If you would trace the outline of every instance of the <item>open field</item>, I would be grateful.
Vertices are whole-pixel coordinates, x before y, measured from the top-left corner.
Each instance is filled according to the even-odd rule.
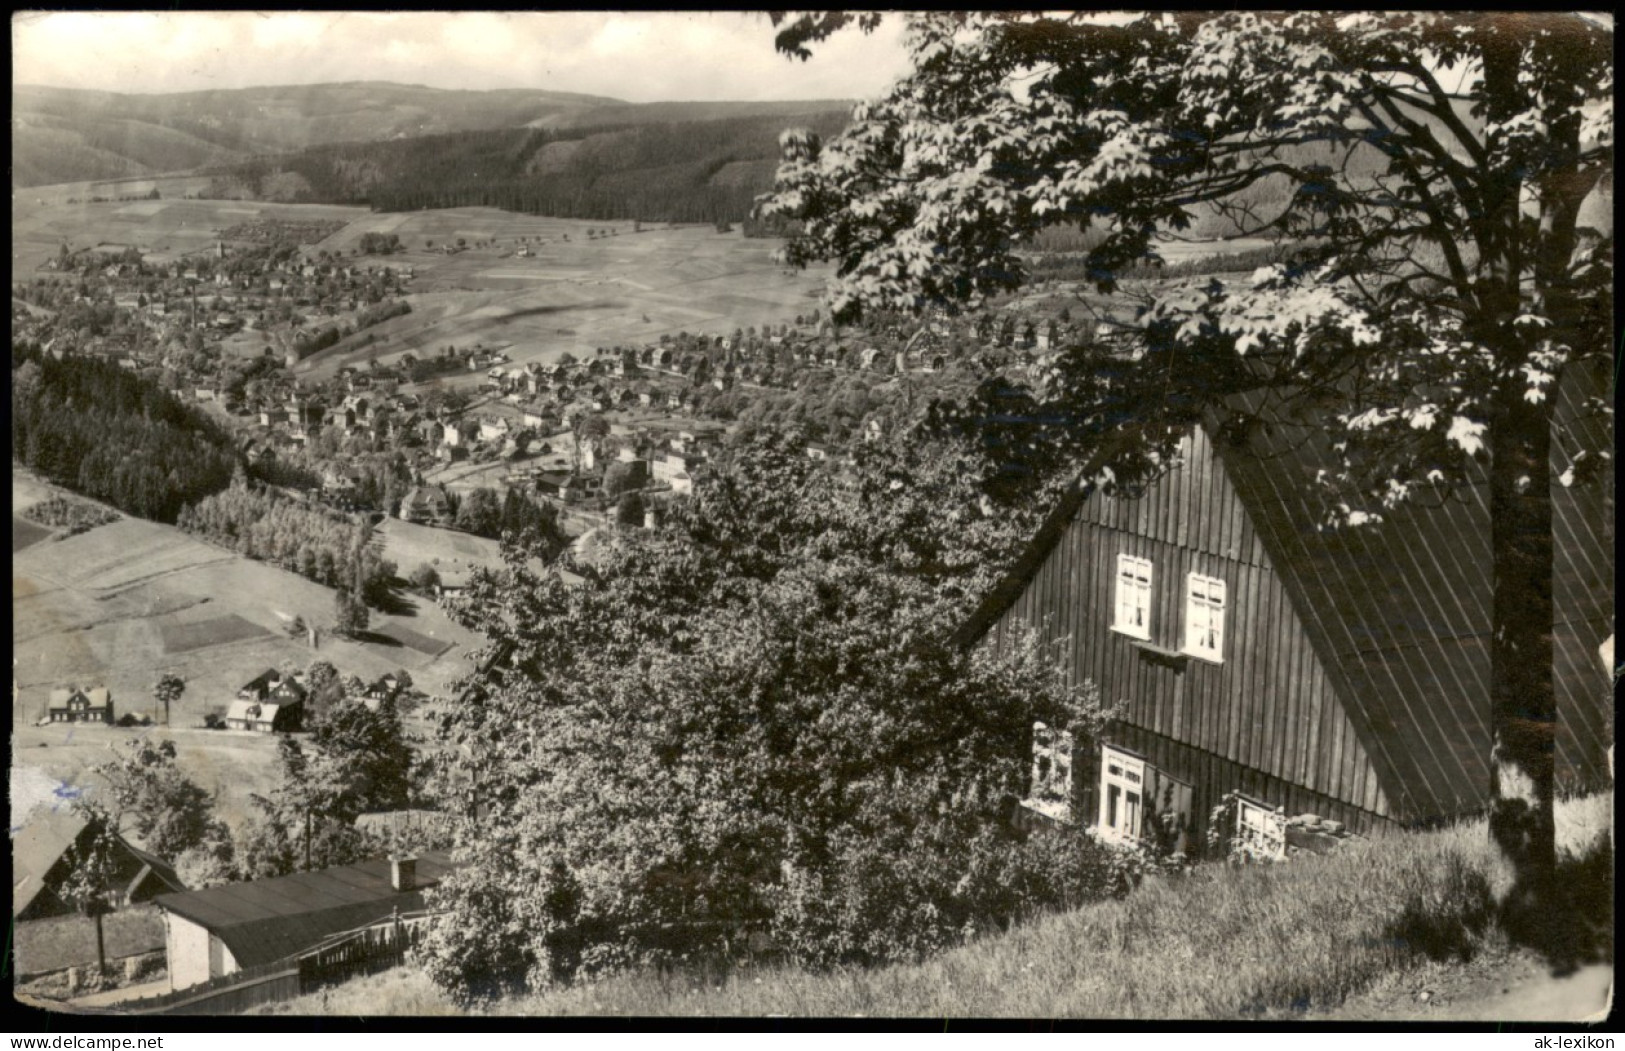
[[[13,516],[13,555],[51,536],[52,530],[17,516]]]
[[[550,361],[567,351],[579,356],[601,346],[640,344],[681,330],[718,332],[790,319],[815,307],[824,279],[823,271],[789,272],[772,260],[777,241],[750,239],[701,226],[647,228],[634,235],[630,223],[607,224],[529,216],[482,207],[401,214],[380,213],[361,217],[310,250],[349,253],[365,233],[394,233],[408,249],[381,259],[414,267],[412,314],[369,328],[370,344],[351,338],[301,363],[299,373],[320,379],[342,366],[375,357],[387,364],[408,351],[422,356],[445,347],[506,346],[515,362]],[[430,240],[437,248],[460,238],[469,243],[494,240],[496,244],[447,256],[425,247]],[[588,229],[616,229],[616,235],[587,239]],[[522,237],[532,256],[517,257]]]
[[[383,558],[395,562],[402,576],[408,575],[421,564],[427,563],[442,571],[448,568],[465,569],[477,567],[498,568],[502,566],[499,542],[470,534],[410,523],[394,518],[387,518],[375,529],[375,536],[381,539]]]
[[[395,233],[408,250],[386,257],[363,257],[358,262],[412,265],[412,314],[384,322],[306,360],[296,369],[301,378],[326,379],[342,366],[377,359],[387,364],[408,351],[423,356],[451,345],[463,350],[477,343],[507,347],[515,363],[555,360],[568,350],[580,356],[602,346],[641,344],[680,330],[722,333],[738,327],[782,322],[813,309],[824,282],[824,271],[790,272],[771,259],[779,242],[718,233],[709,226],[655,227],[632,233],[632,223],[608,224],[522,215],[485,207],[405,213],[373,213],[357,207],[168,199],[145,201],[67,204],[59,187],[45,187],[15,197],[13,204],[13,268],[19,274],[32,275],[66,243],[75,249],[102,244],[132,246],[161,261],[211,249],[223,229],[257,218],[297,220],[340,219],[349,224],[309,250],[350,256],[366,233]],[[429,249],[458,241],[491,243],[448,256]],[[250,356],[263,350],[263,340],[248,335],[233,349]],[[444,380],[451,385],[473,385],[484,377],[469,373]],[[615,235],[588,239],[587,230],[615,229]],[[522,237],[531,256],[518,257]]]
[[[16,190],[14,196],[33,204],[59,205],[67,203],[70,198],[84,200],[94,196],[113,198],[146,195],[156,188],[164,198],[181,198],[188,194],[205,192],[214,180],[213,176],[180,174],[124,176],[105,180],[70,182],[28,187]],[[239,202],[223,202],[234,205]]]
[[[132,245],[162,261],[213,248],[222,230],[256,218],[298,220],[350,220],[369,214],[363,208],[321,205],[293,205],[237,201],[171,200],[69,204],[44,192],[55,188],[36,188],[13,194],[12,253],[14,273],[24,277],[34,274],[39,266],[56,255],[62,243],[78,249],[103,244]],[[44,206],[34,202],[45,198]]]
[[[92,770],[114,759],[113,751],[141,737],[175,742],[178,768],[216,797],[219,817],[236,827],[256,812],[250,796],[271,792],[279,778],[276,754],[277,735],[183,727],[141,727],[128,729],[92,724],[56,724],[47,726],[17,725],[12,734],[12,762],[19,766],[35,768],[67,789],[83,789],[92,798],[107,786]]]
[[[197,725],[208,710],[223,707],[242,684],[268,667],[329,659],[344,673],[370,679],[404,666],[422,690],[438,694],[467,669],[466,652],[481,643],[479,637],[453,624],[439,608],[423,600],[407,598],[414,611],[400,616],[373,615],[375,632],[397,623],[411,633],[393,641],[382,634],[364,643],[323,635],[319,653],[285,634],[285,624],[297,615],[320,626],[331,622],[333,591],[272,566],[251,561],[160,524],[127,518],[68,539],[35,544],[13,555],[14,652],[19,693],[13,712],[13,726],[29,725],[41,716],[50,689],[72,683],[109,686],[118,712],[152,712],[151,687],[160,675],[170,671],[187,678],[188,690],[171,717],[176,726]],[[40,483],[14,469],[14,497],[20,501]],[[405,644],[404,638],[433,640],[433,647]]]

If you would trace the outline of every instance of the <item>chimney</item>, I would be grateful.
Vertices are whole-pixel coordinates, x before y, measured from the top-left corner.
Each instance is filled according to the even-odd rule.
[[[394,889],[400,893],[415,890],[415,863],[416,859],[412,857],[396,856],[390,858],[391,872],[391,882]]]

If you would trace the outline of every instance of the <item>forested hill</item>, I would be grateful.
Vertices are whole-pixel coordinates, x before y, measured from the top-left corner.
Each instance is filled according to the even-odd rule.
[[[319,144],[526,125],[536,121],[568,120],[598,108],[635,109],[619,100],[596,96],[536,90],[457,91],[379,82],[354,82],[160,94],[132,94],[19,85],[12,92],[13,187],[172,172]]]
[[[25,341],[12,346],[12,458],[53,482],[137,516],[163,522],[174,522],[181,507],[227,487],[239,462],[229,435],[195,408],[184,404],[153,382],[103,358],[70,356],[60,359]]]
[[[581,219],[686,222],[741,221],[747,216],[755,196],[770,189],[779,156],[778,137],[787,125],[808,126],[828,137],[846,125],[849,106],[830,102],[830,109],[639,125],[503,129],[312,147],[295,153],[256,158],[216,169],[218,194],[319,203],[365,204],[387,211],[476,205]],[[641,107],[614,107],[617,123]]]

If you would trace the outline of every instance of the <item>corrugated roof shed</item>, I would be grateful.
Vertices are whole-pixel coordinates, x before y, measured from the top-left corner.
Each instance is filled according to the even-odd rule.
[[[438,883],[454,867],[447,851],[424,852],[416,861],[415,890],[402,892],[393,889],[389,860],[378,860],[264,880],[231,884],[183,894],[163,895],[155,900],[160,907],[206,928],[229,948],[241,968],[278,961],[309,948],[329,936],[387,918],[393,911],[410,912],[424,908],[423,889]]]

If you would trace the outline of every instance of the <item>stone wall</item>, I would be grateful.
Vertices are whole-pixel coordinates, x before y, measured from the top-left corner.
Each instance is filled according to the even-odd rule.
[[[1321,818],[1317,815],[1310,813],[1289,818],[1286,823],[1286,843],[1288,857],[1295,853],[1306,852],[1321,854],[1334,850],[1343,842],[1357,837],[1340,822]]]

